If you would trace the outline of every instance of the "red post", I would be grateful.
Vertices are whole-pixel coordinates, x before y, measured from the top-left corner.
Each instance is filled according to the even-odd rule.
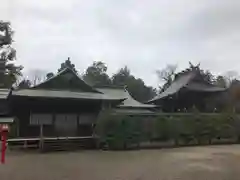
[[[5,155],[7,147],[6,142],[7,144],[7,135],[9,128],[8,130],[8,125],[0,125],[0,135],[1,139],[2,143],[1,141],[2,146],[1,153],[1,163],[4,164],[5,162]]]
[[[1,131],[2,143],[1,158],[1,163],[4,164],[5,163],[5,159],[6,147],[6,141],[7,137],[6,136],[7,132],[5,131]]]

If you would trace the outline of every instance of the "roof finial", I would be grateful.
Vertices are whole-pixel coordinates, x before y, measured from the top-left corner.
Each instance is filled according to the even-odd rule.
[[[195,68],[194,67],[194,65],[189,61],[190,70],[191,69]]]
[[[195,67],[189,60],[189,65],[191,70],[199,70],[200,68],[200,63],[198,63]]]

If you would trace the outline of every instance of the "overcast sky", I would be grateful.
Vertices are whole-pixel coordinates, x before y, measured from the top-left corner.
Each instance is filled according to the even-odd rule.
[[[23,65],[26,72],[32,69],[43,69],[47,71],[55,71],[60,65],[60,63],[70,57],[72,61],[80,72],[83,72],[87,66],[91,64],[93,60],[101,60],[108,64],[109,75],[125,65],[129,66],[133,74],[138,77],[143,78],[148,85],[157,86],[158,81],[155,72],[158,69],[162,69],[168,64],[177,64],[179,69],[187,67],[189,61],[196,63],[200,62],[202,67],[210,70],[215,73],[220,74],[230,70],[240,71],[240,1],[236,0],[118,0],[1,0],[0,11],[0,18],[4,20],[10,20],[15,31],[15,46],[17,50],[18,63]]]

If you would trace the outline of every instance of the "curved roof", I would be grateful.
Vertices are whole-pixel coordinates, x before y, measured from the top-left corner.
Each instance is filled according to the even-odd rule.
[[[107,87],[95,88],[99,91],[107,95],[117,98],[122,99],[126,99],[118,106],[120,107],[124,107],[141,108],[152,108],[157,107],[154,105],[144,104],[135,100],[124,87],[112,87],[111,86]]]
[[[100,93],[84,92],[65,91],[61,90],[57,91],[58,90],[52,90],[34,89],[23,89],[19,90],[16,90],[12,91],[12,95],[14,96],[33,97],[52,98],[60,98],[79,99],[98,100],[121,101],[125,99],[124,98],[120,98],[113,96]]]
[[[193,91],[206,92],[217,92],[224,91],[227,89],[210,84],[207,83],[202,81],[198,82],[194,82],[194,80],[197,76],[197,73],[199,72],[192,70],[194,71],[191,71],[185,72],[178,76],[166,90],[155,97],[149,101],[148,102],[148,103],[152,103],[161,99],[165,98],[174,94],[178,92],[180,89],[185,88],[186,88]]]
[[[178,77],[178,79],[174,81],[173,82],[166,90],[155,97],[151,100],[148,102],[150,103],[155,101],[169,96],[174,94],[179,91],[182,87],[186,86],[189,81],[196,75],[194,74],[192,72],[185,75],[181,75],[183,76]]]

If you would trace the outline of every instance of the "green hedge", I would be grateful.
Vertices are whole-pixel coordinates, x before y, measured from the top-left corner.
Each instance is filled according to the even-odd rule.
[[[106,116],[100,118],[98,121],[96,129],[96,133],[98,134],[100,138],[100,143],[99,141],[100,146],[105,148],[112,149],[128,149],[130,145],[131,146],[134,145],[138,146],[141,139],[142,132],[141,131],[141,124],[138,123],[140,122],[136,122],[140,119],[126,116],[108,116],[104,115]]]
[[[133,117],[125,115],[113,115],[109,112],[105,112],[100,117],[97,123],[96,132],[100,136],[99,145],[100,147],[108,149],[125,149],[137,147],[143,142],[150,141],[164,142],[169,141],[173,141],[177,145],[204,144],[210,144],[223,141],[226,142],[236,142],[240,140],[240,121],[236,114],[198,114],[200,113],[181,115],[174,114],[170,115],[159,115],[151,118],[143,116],[141,117]]]

